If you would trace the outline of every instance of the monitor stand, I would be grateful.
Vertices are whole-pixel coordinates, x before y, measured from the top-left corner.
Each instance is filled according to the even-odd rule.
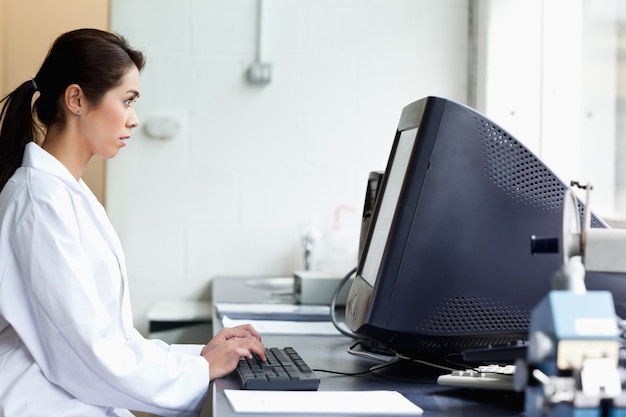
[[[438,376],[450,373],[453,368],[449,363],[445,363],[440,358],[436,360],[432,359],[413,359],[400,357],[392,361],[384,366],[382,365],[372,371],[372,375],[391,380],[403,382],[420,383],[436,383]]]
[[[465,362],[476,363],[501,363],[514,364],[517,359],[525,359],[528,345],[526,341],[521,341],[514,345],[496,346],[467,350],[462,352],[462,357]]]

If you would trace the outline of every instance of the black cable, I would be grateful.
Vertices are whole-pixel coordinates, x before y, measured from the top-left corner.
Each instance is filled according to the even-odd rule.
[[[330,310],[331,317],[331,321],[335,328],[342,334],[348,337],[355,339],[362,339],[361,337],[350,331],[343,328],[340,324],[336,316],[336,302],[343,288],[348,281],[356,271],[357,269],[355,266],[349,273],[345,275],[336,288],[331,299]]]
[[[380,369],[391,366],[398,362],[401,358],[395,357],[388,361],[371,367],[364,371],[357,372],[353,373],[321,369],[312,369],[316,372],[321,372],[339,375],[344,376],[355,376],[367,374],[372,373]]]
[[[466,369],[470,366],[464,366],[461,368],[450,368],[440,363],[436,363],[431,360],[405,356],[395,353],[390,359],[386,360],[379,357],[363,356],[369,359],[382,362],[371,367],[364,371],[352,373],[322,369],[314,369],[312,371],[328,373],[345,376],[354,376],[366,374],[403,362],[410,362],[450,372],[460,369]],[[349,353],[356,355],[361,355],[353,350],[360,342],[355,342],[348,350]]]
[[[368,346],[363,346],[366,340],[364,339],[356,342],[347,349],[348,353],[357,356],[385,363],[394,358],[398,356],[394,353],[387,349],[383,350],[377,349],[376,351],[372,349]],[[358,351],[355,349],[358,345],[362,345],[364,351]]]

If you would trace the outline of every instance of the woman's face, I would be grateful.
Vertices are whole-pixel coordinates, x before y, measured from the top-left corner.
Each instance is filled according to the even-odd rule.
[[[131,137],[131,130],[139,125],[139,121],[135,112],[134,105],[139,95],[139,70],[133,65],[121,79],[119,84],[107,92],[99,104],[87,106],[86,111],[80,117],[80,127],[81,135],[84,139],[89,152],[93,155],[107,159],[114,157]]]

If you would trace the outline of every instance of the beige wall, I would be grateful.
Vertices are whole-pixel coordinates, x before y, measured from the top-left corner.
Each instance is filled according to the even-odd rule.
[[[4,0],[0,0],[0,92],[3,97],[24,81],[35,75],[51,44],[57,36],[66,31],[82,27],[93,27],[107,30],[109,26],[109,0]],[[105,162],[94,157],[83,177],[100,200],[104,204],[104,176]]]

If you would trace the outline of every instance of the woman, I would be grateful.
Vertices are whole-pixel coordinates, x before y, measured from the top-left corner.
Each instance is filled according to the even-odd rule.
[[[132,415],[128,410],[144,411],[160,415],[197,415],[205,399],[210,380],[226,375],[234,369],[240,357],[255,353],[264,358],[264,347],[257,332],[250,326],[224,329],[207,345],[168,345],[161,341],[144,339],[133,327],[124,257],[120,243],[103,209],[81,178],[91,157],[112,158],[125,146],[138,122],[133,106],[139,96],[139,73],[145,63],[142,53],[131,48],[121,36],[93,29],[80,29],[63,34],[56,40],[36,76],[24,83],[2,100],[0,146],[0,416],[111,416]]]

